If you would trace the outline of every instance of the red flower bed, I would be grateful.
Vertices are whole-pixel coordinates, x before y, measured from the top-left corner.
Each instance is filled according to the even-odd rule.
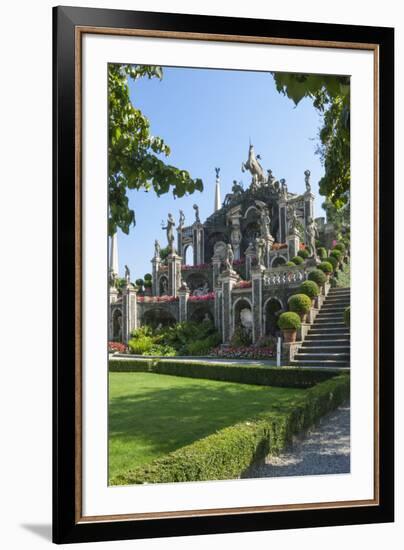
[[[250,281],[246,281],[244,280],[239,282],[233,287],[236,289],[251,288],[252,286],[252,282]]]
[[[189,296],[188,300],[191,301],[205,301],[214,300],[215,296],[215,294],[214,292],[210,292],[206,294],[201,296],[192,296],[194,295]]]
[[[301,250],[305,250],[306,249],[306,245],[304,243],[300,243],[299,245],[299,249]]]
[[[234,260],[233,262],[233,266],[244,265],[245,263],[245,259],[237,259],[239,260]]]
[[[181,266],[181,270],[186,271],[186,270],[201,269],[208,269],[212,266],[210,264],[204,263],[203,264],[189,265],[183,265]]]
[[[264,359],[273,358],[275,355],[274,349],[269,347],[256,348],[254,347],[239,347],[219,348],[219,347],[211,350],[209,355],[213,357],[235,359]]]
[[[111,353],[116,353],[114,352],[122,353],[126,353],[127,349],[127,346],[124,344],[120,342],[108,342],[108,352]]]
[[[177,301],[180,299],[177,297],[165,295],[163,296],[138,296],[137,300],[138,304],[140,302],[151,303],[164,302],[164,303]]]
[[[285,243],[274,243],[272,247],[272,250],[278,250],[288,248],[288,245]]]

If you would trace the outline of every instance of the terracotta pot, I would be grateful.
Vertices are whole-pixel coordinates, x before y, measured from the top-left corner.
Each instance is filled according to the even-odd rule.
[[[296,340],[297,330],[295,329],[285,329],[284,328],[283,333],[284,342],[288,343],[295,342]]]

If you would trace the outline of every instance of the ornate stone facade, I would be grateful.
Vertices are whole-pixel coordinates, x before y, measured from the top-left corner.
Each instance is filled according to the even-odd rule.
[[[160,258],[160,244],[156,241],[152,261],[152,296],[140,296],[132,285],[128,284],[120,298],[114,287],[110,294],[110,339],[127,341],[131,330],[143,324],[162,324],[190,319],[201,320],[207,317],[213,320],[222,337],[224,344],[229,343],[236,327],[241,324],[245,329],[250,331],[253,343],[265,335],[275,333],[277,314],[286,307],[288,296],[293,293],[316,265],[315,251],[310,251],[311,257],[301,266],[285,266],[286,262],[296,255],[303,244],[313,244],[316,228],[314,217],[314,196],[311,190],[310,173],[307,169],[304,174],[306,191],[301,195],[289,192],[286,180],[277,180],[269,169],[265,175],[253,148],[250,144],[247,162],[243,163],[243,171],[250,171],[252,178],[249,187],[245,189],[241,183],[233,182],[232,192],[225,196],[222,206],[218,209],[218,197],[220,193],[219,169],[216,168],[216,187],[214,211],[203,223],[200,218],[198,205],[194,204],[195,218],[191,225],[186,225],[184,213],[180,210],[176,230],[176,247],[174,243],[175,223],[173,216],[169,214],[165,226],[169,251],[167,259]],[[192,247],[192,265],[184,264],[188,247]]]

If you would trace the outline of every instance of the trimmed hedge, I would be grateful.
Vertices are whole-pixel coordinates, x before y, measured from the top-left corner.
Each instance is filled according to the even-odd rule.
[[[338,267],[339,263],[338,259],[334,256],[329,256],[327,259],[327,263],[331,264],[334,272],[335,271],[336,271]]]
[[[272,367],[217,363],[176,361],[175,359],[153,360],[134,359],[124,360],[110,359],[109,364],[109,372],[147,372],[185,377],[205,379],[256,385],[301,388],[309,388],[334,376],[336,372],[329,369],[325,370],[317,368],[311,369],[303,369],[295,367]]]
[[[290,261],[289,261],[285,263],[285,266],[291,267],[295,267],[297,265],[294,262]]]
[[[335,257],[338,262],[341,261],[342,257],[342,252],[338,249],[333,249],[330,253],[329,257]]]
[[[310,280],[306,280],[300,285],[299,289],[299,293],[307,295],[309,298],[313,299],[319,295],[320,291],[319,287],[315,281]]]
[[[151,483],[161,483],[235,479],[240,477],[252,463],[270,454],[278,454],[295,434],[308,429],[318,419],[344,402],[349,397],[350,383],[348,374],[336,376],[307,390],[291,411],[286,408],[275,412],[270,412],[226,428],[155,460],[148,464],[140,466],[114,477],[111,481],[112,485],[121,485]]]
[[[333,271],[333,267],[331,263],[329,262],[327,257],[327,261],[325,261],[321,262],[318,266],[318,269],[324,272],[325,273],[332,273]]]
[[[290,310],[297,313],[301,314],[305,314],[309,312],[312,305],[311,299],[305,294],[293,294],[288,300],[288,305]]]
[[[323,259],[327,258],[327,251],[325,247],[318,247],[317,250],[317,255],[318,255],[320,259],[325,260]]]
[[[308,251],[306,249],[302,249],[298,251],[297,255],[303,258],[303,259],[307,259],[310,255]]]
[[[343,255],[346,251],[346,248],[344,244],[340,242],[341,243],[337,243],[334,247],[333,250],[339,250]]]
[[[319,286],[323,285],[326,281],[327,280],[323,270],[317,269],[313,269],[315,270],[310,271],[308,276],[308,280],[314,281]]]
[[[304,263],[304,259],[302,257],[298,256],[293,256],[295,257],[291,258],[291,262],[292,262],[296,265],[300,265]]]
[[[282,330],[291,330],[295,329],[296,330],[301,327],[301,321],[300,317],[297,313],[293,312],[284,312],[279,316],[278,321],[278,327]]]

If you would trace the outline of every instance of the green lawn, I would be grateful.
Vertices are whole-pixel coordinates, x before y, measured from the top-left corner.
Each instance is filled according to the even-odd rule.
[[[148,373],[118,373],[109,374],[109,477],[111,478],[131,468],[151,461],[174,450],[189,444],[218,430],[270,410],[274,411],[288,409],[303,396],[305,390],[299,389],[258,386],[188,378]]]

